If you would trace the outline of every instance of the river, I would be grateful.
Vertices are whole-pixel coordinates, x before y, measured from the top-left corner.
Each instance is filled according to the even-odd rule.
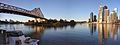
[[[18,24],[0,24],[0,29],[3,29],[9,31],[20,30],[26,35],[24,36],[28,36],[32,38],[40,40],[40,43],[38,44],[43,45],[120,45],[120,34],[119,29],[120,31],[120,25],[110,24],[89,24],[85,23],[87,24],[78,24],[71,26],[55,27],[51,27],[35,26],[30,25]]]

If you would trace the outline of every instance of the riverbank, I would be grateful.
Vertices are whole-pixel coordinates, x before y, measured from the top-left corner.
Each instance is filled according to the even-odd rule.
[[[14,22],[10,22],[4,21],[0,21],[0,24],[25,24],[22,22],[18,22],[20,21]]]
[[[78,23],[76,21],[72,20],[69,21],[61,19],[59,21],[55,19],[48,19],[48,20],[41,22],[36,21],[36,23],[33,19],[33,21],[28,20],[30,21],[23,23],[26,25],[35,25],[39,26],[52,27],[58,27],[71,25],[76,25]]]
[[[51,23],[52,22],[48,23],[35,23],[31,22],[27,22],[23,24],[28,25],[34,25],[41,26],[54,27],[66,26],[71,25],[76,25],[78,23],[74,22],[61,22],[63,23],[59,22]]]

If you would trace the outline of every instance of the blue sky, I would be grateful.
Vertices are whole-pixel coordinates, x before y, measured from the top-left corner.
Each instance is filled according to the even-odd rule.
[[[103,5],[107,5],[111,12],[114,8],[118,8],[118,10],[120,13],[119,8],[120,8],[119,4],[120,0],[4,0],[0,0],[0,2],[12,5],[23,8],[30,10],[31,10],[36,7],[40,7],[45,17],[45,18],[50,19],[50,18],[53,19],[59,19],[57,20],[61,19],[72,20],[80,21],[84,20],[88,20],[90,12],[94,12],[95,15],[98,15],[98,8],[100,4],[100,1],[101,1]],[[27,20],[32,18],[29,17],[16,15],[10,14],[0,14],[0,19],[4,20],[5,19],[12,19],[22,21],[27,21]]]

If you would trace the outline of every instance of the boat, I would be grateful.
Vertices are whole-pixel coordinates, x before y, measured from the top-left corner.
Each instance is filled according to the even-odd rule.
[[[39,41],[40,40],[32,39],[29,37],[25,37],[22,31],[16,30],[18,31],[6,31],[6,36],[7,34],[6,39],[6,45],[38,45]]]

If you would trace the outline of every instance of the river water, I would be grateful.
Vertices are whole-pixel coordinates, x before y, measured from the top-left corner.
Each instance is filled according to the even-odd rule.
[[[32,38],[40,40],[40,43],[38,44],[43,45],[120,45],[120,34],[119,29],[120,31],[120,25],[110,24],[78,24],[70,26],[56,27],[47,27],[39,26],[35,26],[20,24],[0,24],[0,29],[4,29],[8,31],[21,30],[25,35],[26,36],[30,36]]]

